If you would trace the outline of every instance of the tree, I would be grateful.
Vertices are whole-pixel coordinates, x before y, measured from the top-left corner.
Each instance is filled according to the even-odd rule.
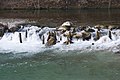
[[[112,0],[109,0],[108,9],[112,8],[111,7]]]

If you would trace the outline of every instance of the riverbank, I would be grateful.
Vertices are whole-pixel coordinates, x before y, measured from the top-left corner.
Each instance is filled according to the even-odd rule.
[[[120,8],[120,1],[118,0],[29,0],[25,1],[21,0],[17,1],[19,0],[8,0],[4,1],[1,1],[0,8],[3,9],[71,9],[71,8],[73,9],[78,8],[76,9],[87,8]]]

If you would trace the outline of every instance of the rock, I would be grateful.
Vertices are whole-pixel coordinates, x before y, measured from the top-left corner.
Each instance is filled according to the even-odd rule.
[[[95,32],[95,30],[91,28],[87,28],[86,31],[89,32]]]
[[[120,54],[120,51],[116,51],[118,52],[115,52],[115,54]]]
[[[64,27],[69,27],[73,26],[73,23],[69,21],[64,22],[61,26]]]
[[[6,25],[4,25],[0,23],[0,36],[1,38],[8,29],[8,26]]]
[[[67,21],[63,23],[58,29],[59,30],[65,30],[63,31],[69,30],[67,31],[71,30],[72,26],[73,28],[73,23],[69,21]]]
[[[104,29],[106,27],[103,25],[99,25],[99,24],[94,27],[99,30],[101,29]]]
[[[46,46],[50,46],[55,45],[57,41],[56,35],[55,31],[54,33],[52,32],[50,32],[48,33],[48,37],[47,41]]]
[[[94,39],[95,41],[99,40],[101,36],[100,37],[100,33],[97,29],[96,34],[96,35]]]
[[[80,32],[75,34],[74,33],[73,38],[79,39],[82,38],[82,33]]]
[[[83,33],[82,31],[82,35],[83,41],[85,40],[89,41],[90,38],[91,40],[91,33],[89,32],[84,31]]]
[[[10,27],[12,28],[8,29],[8,32],[14,32],[19,30],[21,28],[19,27]]]
[[[74,43],[73,42],[69,40],[68,40],[63,43],[66,45]]]

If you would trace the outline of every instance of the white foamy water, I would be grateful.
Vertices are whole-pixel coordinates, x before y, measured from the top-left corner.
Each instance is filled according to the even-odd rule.
[[[81,39],[78,40],[74,39],[73,40],[74,43],[72,44],[67,45],[63,44],[66,39],[67,38],[62,35],[59,36],[62,36],[62,41],[59,42],[52,46],[48,47],[45,46],[45,44],[43,44],[42,43],[43,34],[45,37],[45,43],[47,42],[48,33],[49,31],[53,31],[55,29],[53,28],[45,27],[41,29],[36,26],[32,26],[30,27],[20,27],[23,28],[19,31],[17,31],[13,33],[5,33],[1,40],[0,41],[0,53],[7,53],[11,52],[15,53],[24,52],[33,53],[33,54],[35,53],[42,52],[46,50],[52,49],[56,49],[56,51],[64,51],[75,50],[84,51],[101,50],[106,50],[114,52],[118,52],[120,49],[120,30],[114,30],[111,32],[115,34],[112,34],[112,40],[107,36],[109,35],[106,35],[102,36],[99,40],[95,41],[94,42],[93,37],[88,41],[84,41]],[[20,34],[21,32],[22,43],[20,43],[19,33]],[[60,38],[58,35],[57,38],[58,42],[60,39]],[[109,30],[103,30],[107,32]]]
[[[26,22],[30,22],[28,20],[24,19],[0,19],[0,23],[5,25],[9,25],[9,28],[14,27],[17,25],[15,24],[25,23]]]

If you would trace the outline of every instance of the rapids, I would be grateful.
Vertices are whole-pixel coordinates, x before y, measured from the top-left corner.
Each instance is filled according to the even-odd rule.
[[[67,45],[63,44],[66,39],[67,38],[62,35],[63,34],[56,35],[57,41],[58,41],[55,45],[51,46],[46,46],[46,44],[43,44],[43,34],[45,37],[44,42],[47,43],[48,33],[48,32],[55,31],[56,28],[52,28],[46,27],[42,28],[37,26],[33,26],[27,25],[29,26],[21,26],[21,27],[18,31],[14,32],[6,32],[2,38],[1,37],[0,44],[0,53],[7,53],[12,52],[17,53],[21,52],[36,53],[51,49],[56,49],[58,51],[66,51],[71,50],[88,51],[105,50],[115,52],[119,52],[120,48],[120,30],[116,29],[112,30],[112,41],[108,36],[108,31],[110,30],[106,29],[102,29],[101,32],[101,34],[103,34],[103,36],[101,36],[99,40],[96,41],[93,39],[95,35],[95,32],[90,33],[92,34],[92,35],[90,40],[88,41],[84,41],[81,39],[75,39],[71,40],[75,43]],[[21,41],[23,42],[20,42],[20,33],[21,35]],[[60,40],[60,37],[62,37],[62,40]]]

